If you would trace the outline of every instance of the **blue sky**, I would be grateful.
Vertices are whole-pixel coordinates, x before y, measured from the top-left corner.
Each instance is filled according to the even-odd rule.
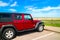
[[[25,13],[29,13],[33,15],[33,17],[60,17],[60,0],[0,0],[0,12],[16,12]]]

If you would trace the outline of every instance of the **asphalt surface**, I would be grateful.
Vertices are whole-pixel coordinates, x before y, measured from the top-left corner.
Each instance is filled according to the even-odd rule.
[[[60,40],[60,28],[56,27],[45,27],[45,30],[42,32],[30,31],[19,33],[18,33],[17,37],[12,40]]]

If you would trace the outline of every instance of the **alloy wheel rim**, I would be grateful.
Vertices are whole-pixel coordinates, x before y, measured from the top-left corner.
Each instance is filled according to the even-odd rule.
[[[43,30],[43,26],[40,26],[39,29],[39,31],[42,31]]]
[[[5,33],[6,38],[12,38],[14,34],[13,35],[13,31],[10,30]]]

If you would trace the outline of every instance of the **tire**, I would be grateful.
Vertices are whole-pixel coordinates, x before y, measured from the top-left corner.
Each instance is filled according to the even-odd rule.
[[[12,28],[8,28],[4,30],[2,34],[2,38],[6,40],[10,40],[16,37],[15,30]]]
[[[37,28],[38,33],[39,32],[42,32],[44,30],[44,26],[39,24]]]

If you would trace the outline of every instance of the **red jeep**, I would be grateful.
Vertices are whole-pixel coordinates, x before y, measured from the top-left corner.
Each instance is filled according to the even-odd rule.
[[[30,14],[20,13],[0,13],[0,36],[5,39],[8,40],[12,39],[12,38],[16,37],[16,33],[19,32],[21,32],[31,30],[36,30],[40,32],[43,31],[44,27],[44,23],[42,21],[38,20],[33,20],[32,16]]]

